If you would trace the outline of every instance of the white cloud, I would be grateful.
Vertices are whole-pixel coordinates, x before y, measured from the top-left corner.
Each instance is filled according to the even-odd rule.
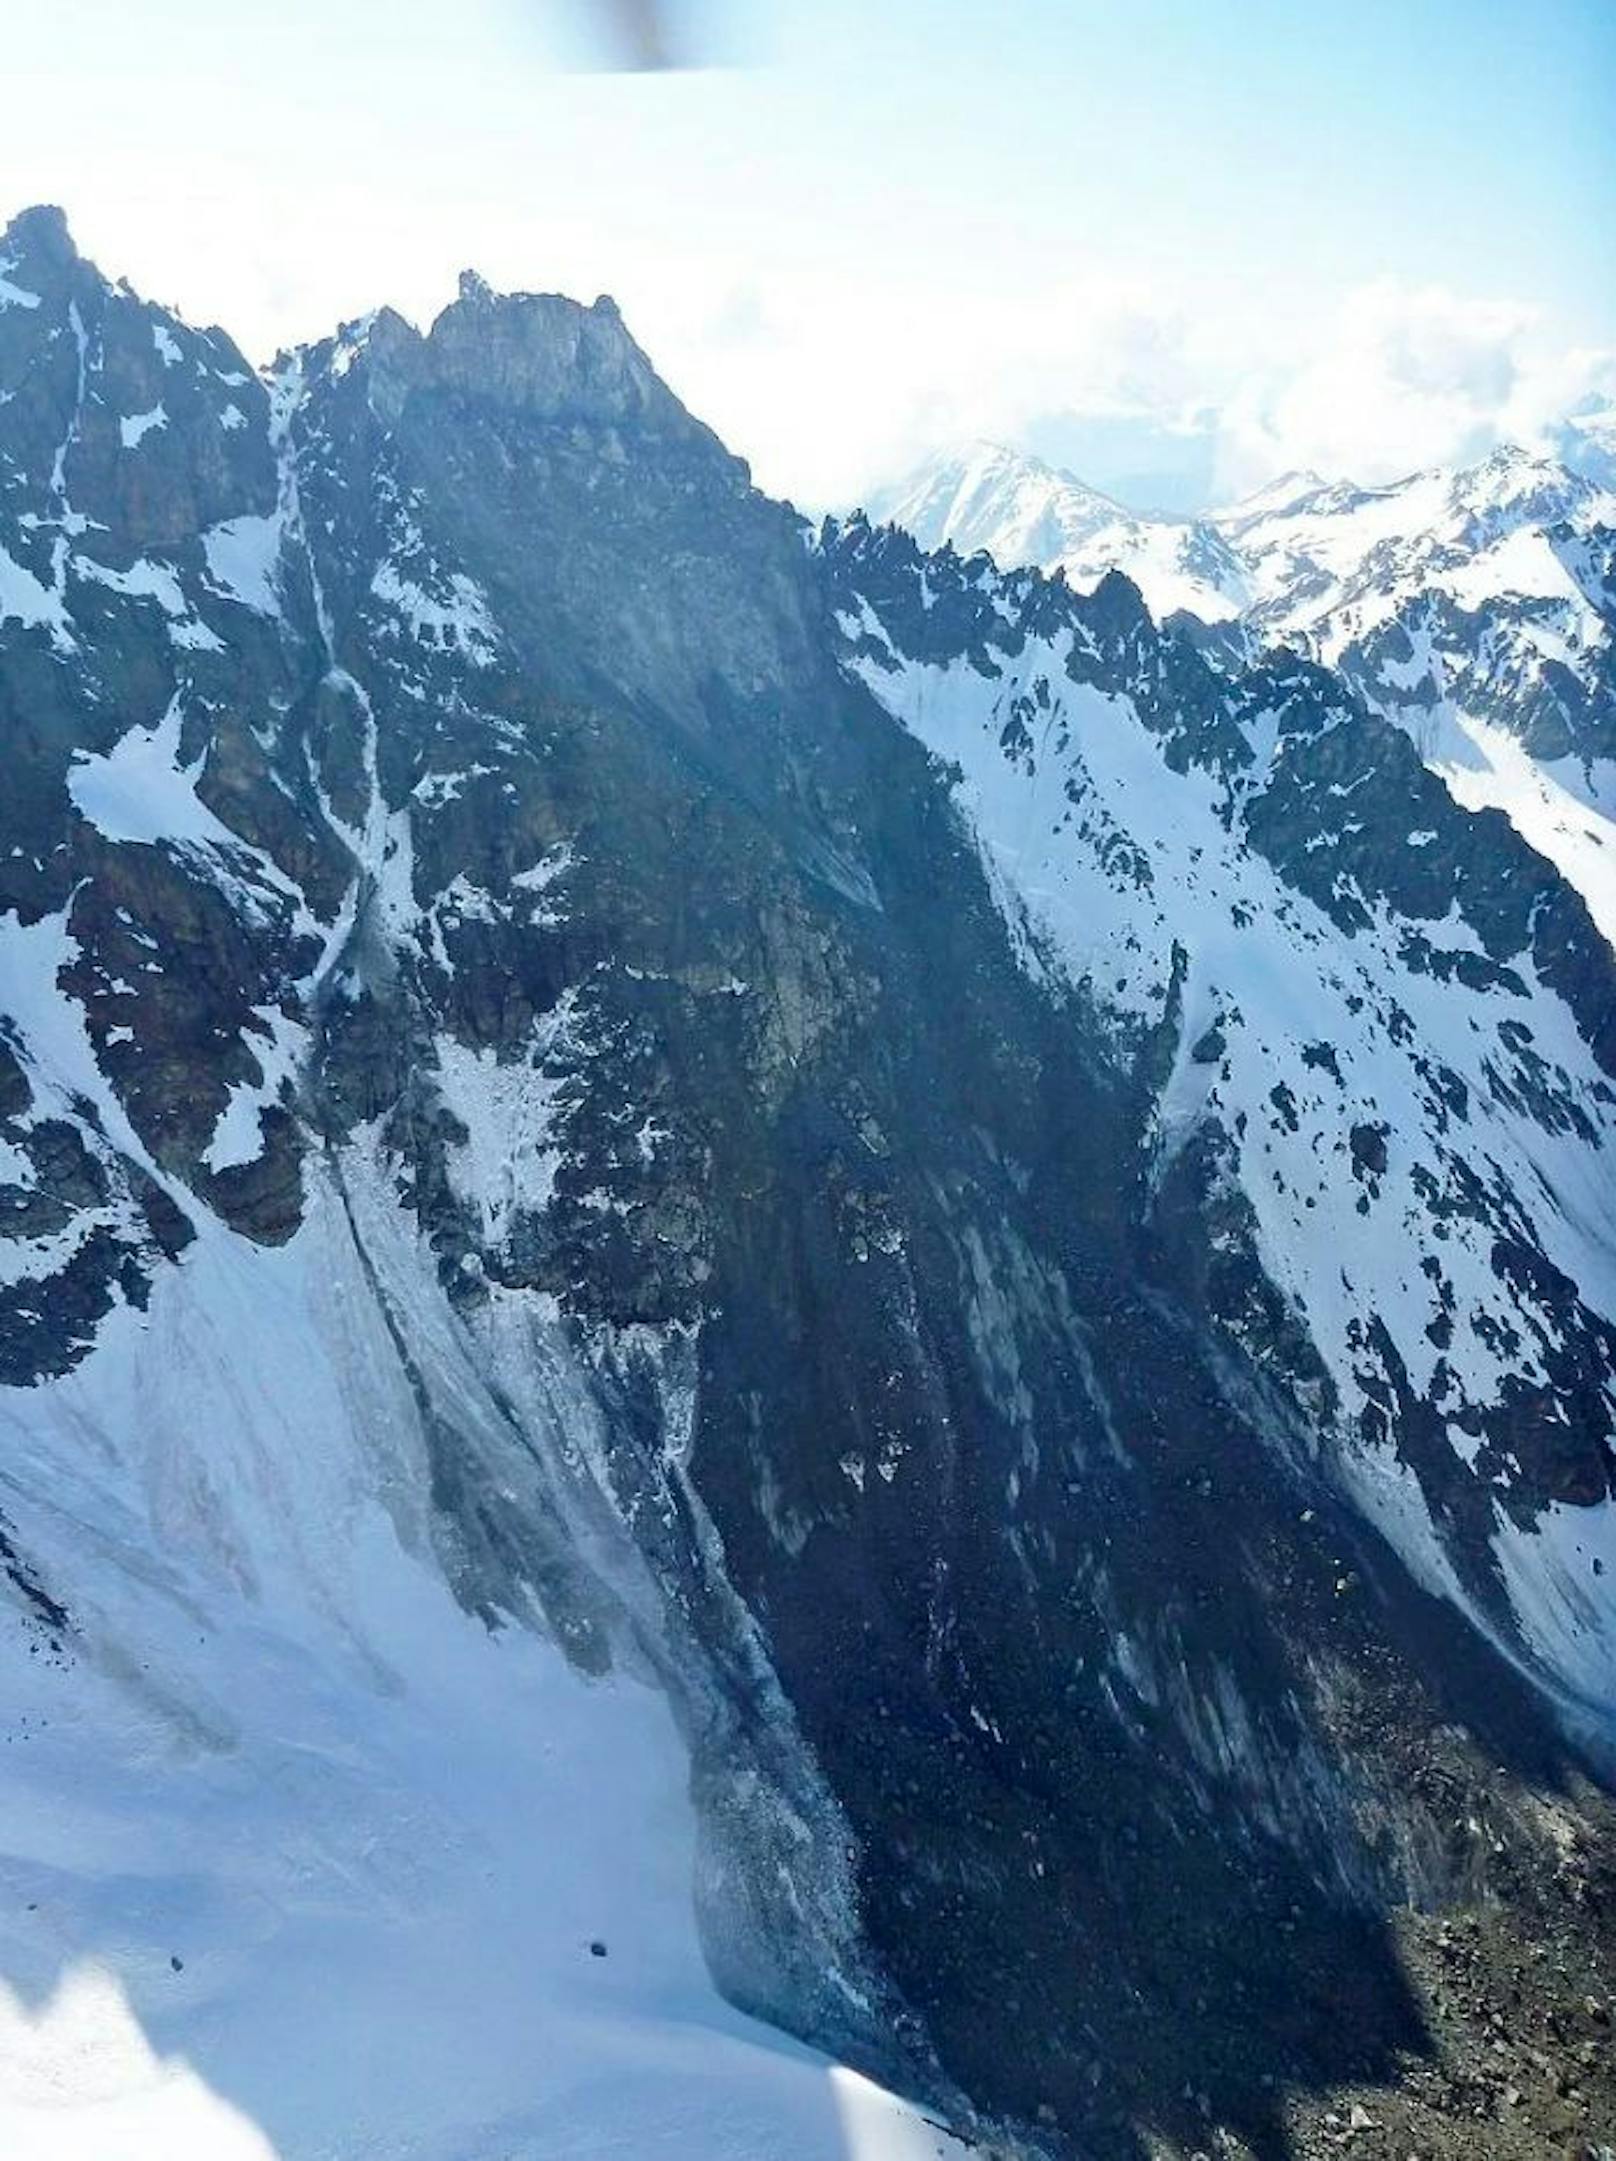
[[[1616,386],[1616,353],[1556,348],[1538,312],[1510,301],[1472,299],[1439,287],[1407,287],[1384,279],[1350,292],[1311,337],[1276,365],[1248,375],[1220,408],[1217,471],[1221,492],[1233,495],[1288,469],[1303,467],[1379,485],[1423,466],[1471,461],[1506,439],[1541,446],[1554,422],[1581,400]]]
[[[1383,281],[1353,291],[1286,365],[1246,379],[1222,413],[1220,475],[1234,492],[1288,467],[1310,467],[1371,482],[1390,480],[1421,465],[1473,457],[1488,448],[1522,375],[1523,345],[1534,325],[1530,312],[1506,303],[1468,301],[1436,287],[1412,290]]]
[[[1382,279],[1352,289],[1332,308],[1285,332],[1266,322],[1256,332],[1239,311],[1195,314],[1129,287],[1084,288],[976,313],[899,415],[866,398],[862,414],[871,456],[885,448],[888,476],[901,462],[893,448],[928,450],[972,434],[998,435],[1041,449],[1096,483],[1167,500],[1229,500],[1285,470],[1307,467],[1374,486],[1426,465],[1473,461],[1503,440],[1548,448],[1564,415],[1591,401],[1616,396],[1616,349],[1557,345],[1550,325],[1528,305]]]
[[[637,335],[689,403],[755,464],[760,481],[817,507],[847,502],[934,450],[976,437],[1024,440],[1051,414],[1071,411],[1180,426],[1206,372],[1194,324],[1179,310],[1124,282],[1089,278],[1035,290],[974,290],[967,299],[930,279],[908,281],[839,264],[821,271],[759,276],[721,291],[704,291],[685,258],[678,286],[653,291],[643,278],[630,321]]]
[[[690,286],[640,332],[693,404],[756,463],[760,481],[815,507],[853,500],[936,451],[980,435],[1022,443],[1125,495],[1183,505],[1232,498],[1285,470],[1302,467],[1378,485],[1425,465],[1473,460],[1504,439],[1546,446],[1558,419],[1593,395],[1616,393],[1616,351],[1556,347],[1549,324],[1526,304],[1380,280],[1349,290],[1335,306],[1287,329],[1254,320],[1240,305],[1195,311],[1136,281],[1088,278],[1029,292],[975,284],[969,304],[872,274],[850,305],[845,264],[833,276],[762,278],[693,306]]]

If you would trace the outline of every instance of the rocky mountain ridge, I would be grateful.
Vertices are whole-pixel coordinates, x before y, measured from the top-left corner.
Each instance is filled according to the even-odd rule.
[[[1346,2086],[1406,2091],[1408,2065],[1439,2049],[1393,1916],[1488,1898],[1505,1939],[1605,1944],[1610,1688],[1612,959],[1577,893],[1497,815],[1471,815],[1343,680],[1294,655],[1251,666],[1156,624],[1120,577],[1087,595],[849,523],[814,541],[664,389],[609,303],[493,294],[475,278],[425,335],[385,312],[256,376],[233,347],[108,284],[41,211],[0,240],[0,1026],[4,1561],[28,1703],[114,1765],[154,1765],[179,1796],[303,1728],[305,1703],[225,1717],[243,1655],[314,1669],[367,1735],[375,1701],[425,1702],[448,1653],[376,1592],[401,1554],[495,1645],[554,1645],[603,1703],[640,1675],[665,1692],[689,1756],[704,1955],[729,2000],[915,2095],[967,2137],[1014,2152],[1286,2151]],[[117,1960],[152,2018],[136,1924],[106,1914],[29,1822],[7,1957],[32,1976],[80,1941]],[[216,2034],[221,1997],[204,1997],[182,2045],[269,2112]],[[480,2100],[454,2151],[512,2135]],[[1609,2107],[1596,2077],[1531,2118]],[[685,2151],[651,2107],[636,2151]],[[47,1815],[61,1739],[31,1757]],[[547,1946],[542,1901],[511,1923]]]
[[[1616,753],[1610,736],[1616,615],[1612,576],[1616,499],[1590,446],[1602,439],[1595,415],[1561,432],[1567,461],[1505,444],[1471,468],[1427,470],[1376,490],[1304,473],[1283,475],[1246,500],[1197,520],[1132,514],[1038,461],[1000,447],[936,461],[901,487],[876,495],[874,515],[967,557],[982,549],[1003,567],[1038,566],[1088,590],[1113,568],[1132,578],[1159,621],[1182,612],[1210,626],[1202,647],[1248,666],[1275,642],[1335,667],[1375,709],[1410,732],[1426,761],[1467,809],[1499,808],[1585,897],[1606,937],[1616,942]],[[1184,576],[1193,565],[1212,566],[1210,579]]]

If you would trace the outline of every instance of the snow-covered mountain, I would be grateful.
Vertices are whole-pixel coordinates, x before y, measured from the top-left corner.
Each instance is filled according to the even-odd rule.
[[[1469,470],[1421,473],[1389,488],[1318,486],[1287,502],[1258,501],[1221,516],[1220,525],[1249,566],[1252,598],[1245,620],[1255,642],[1279,639],[1334,665],[1379,710],[1408,729],[1426,759],[1468,808],[1500,808],[1582,893],[1607,939],[1616,938],[1616,496],[1562,464],[1506,446]]]
[[[875,492],[866,507],[872,520],[899,524],[929,550],[949,545],[966,557],[982,549],[1004,566],[1031,565],[1050,572],[1061,568],[1072,583],[1087,590],[1110,569],[1120,569],[1142,588],[1159,618],[1181,609],[1212,623],[1240,613],[1247,597],[1243,565],[1212,523],[1132,511],[1064,471],[1000,444],[978,442],[959,454],[937,456],[891,488]]]
[[[423,347],[391,317],[258,377],[230,343],[112,287],[75,255],[58,213],[31,213],[0,243],[0,1179],[0,1575],[6,1775],[0,1790],[0,2148],[11,2161],[489,2160],[507,2154],[929,2161],[963,2149],[913,2107],[730,2007],[802,1997],[797,2023],[904,2070],[854,1926],[846,1830],[783,1705],[759,1738],[778,1689],[740,1620],[720,1679],[657,1590],[641,1510],[679,1512],[696,1580],[712,1537],[680,1466],[695,1416],[697,1310],[671,1310],[692,1216],[667,1181],[644,1250],[661,1272],[569,1343],[559,1257],[523,1292],[478,1258],[549,1196],[607,1241],[637,1242],[625,1187],[692,1148],[647,1090],[632,1129],[602,1136],[601,1184],[561,1167],[567,1071],[619,1028],[596,1004],[601,957],[563,927],[579,807],[533,788],[566,731],[601,725],[519,682],[484,591],[446,561],[376,414]],[[642,403],[694,439],[607,309],[492,303],[472,286],[435,350],[529,372],[505,410],[574,375],[616,419]],[[421,968],[454,1010],[434,1037],[410,1013]],[[422,1112],[435,1130],[426,1180],[403,1131]],[[745,496],[713,445],[712,485]]]
[[[1580,468],[1506,445],[1472,468],[1424,471],[1374,490],[1303,473],[1283,475],[1240,503],[1196,521],[1134,517],[1037,461],[1003,449],[939,461],[906,487],[877,497],[876,516],[906,527],[929,549],[950,543],[965,557],[982,547],[1001,565],[1061,569],[1085,591],[1113,568],[1132,578],[1159,621],[1182,609],[1221,629],[1207,651],[1236,650],[1246,663],[1277,641],[1339,669],[1376,709],[1410,729],[1427,760],[1468,808],[1496,807],[1579,888],[1606,936],[1616,941],[1616,498],[1585,456]],[[1186,564],[1210,566],[1210,582],[1198,592],[1185,585]],[[1599,442],[1600,415],[1580,424],[1588,445]]]
[[[1616,963],[1571,884],[1496,814],[1472,814],[1339,673],[1156,623],[1120,576],[1088,593],[850,521],[813,539],[667,390],[611,305],[463,287],[426,334],[385,310],[257,375],[234,346],[107,282],[42,210],[0,245],[0,1668],[9,1724],[0,1806],[0,2120],[6,2153],[483,2161],[591,2152],[742,2161],[1322,2150],[1356,2107],[1412,2152],[1524,2156],[1610,2112],[1609,2055],[1577,2056],[1575,2103],[1553,2080],[1613,1980],[1616,1289]]]
[[[1507,445],[1469,469],[1423,471],[1391,486],[1372,490],[1298,475],[1274,484],[1212,519],[1239,554],[1249,582],[1244,615],[1259,636],[1305,645],[1319,658],[1336,666],[1349,645],[1373,633],[1413,597],[1440,596],[1469,611],[1506,598],[1588,603],[1554,543],[1562,531],[1584,531],[1616,517],[1616,498],[1555,461]],[[1598,624],[1584,619],[1576,625],[1581,644],[1598,635]]]
[[[1374,1456],[1348,1443],[1342,1458],[1366,1512],[1383,1509],[1413,1568],[1467,1568],[1432,1530],[1469,1513],[1459,1491],[1489,1456],[1484,1434],[1518,1381],[1521,1327],[1593,1392],[1549,1415],[1546,1428],[1588,1433],[1607,1385],[1616,1203],[1603,1163],[1616,1039],[1613,970],[1582,905],[1510,832],[1462,814],[1406,742],[1306,664],[1281,654],[1241,677],[1232,700],[1209,700],[1205,662],[1158,639],[1136,591],[1115,574],[1086,602],[981,564],[925,558],[901,533],[857,523],[831,534],[831,557],[850,588],[843,619],[864,679],[949,768],[990,872],[1036,966],[1072,986],[1122,1041],[1159,1047],[1149,1208],[1182,1205],[1177,1179],[1234,1197],[1263,1275],[1282,1297],[1265,1321],[1232,1309],[1225,1325],[1301,1325],[1309,1352],[1293,1376],[1299,1424],[1326,1445],[1331,1426],[1376,1431],[1388,1402],[1420,1398],[1451,1448],[1425,1522]],[[1616,1613],[1583,1606],[1568,1576],[1564,1643],[1541,1654],[1596,1701],[1616,1648]],[[1549,1311],[1573,1282],[1584,1287],[1589,1335],[1565,1363],[1561,1329],[1578,1302]],[[1499,1261],[1507,1242],[1523,1235],[1555,1268],[1533,1279]],[[1507,1511],[1485,1535],[1504,1580],[1514,1571]],[[1610,1515],[1565,1518],[1581,1539]]]

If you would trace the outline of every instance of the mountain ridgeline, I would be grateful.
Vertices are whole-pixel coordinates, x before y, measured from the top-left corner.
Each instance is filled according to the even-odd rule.
[[[481,1624],[550,1637],[584,1674],[652,1674],[675,1706],[702,1831],[696,1889],[708,1962],[730,2000],[897,2087],[993,2151],[1057,2155],[1294,2149],[1332,2094],[1382,2087],[1421,2151],[1455,2152],[1497,2108],[1501,2155],[1580,2130],[1610,2103],[1608,2065],[1506,2108],[1484,1983],[1443,1995],[1444,1909],[1484,1909],[1500,1975],[1521,1965],[1508,2048],[1530,2051],[1594,1988],[1609,1989],[1616,1683],[1616,960],[1576,885],[1498,808],[1469,809],[1349,669],[1156,620],[1119,574],[1090,591],[849,519],[813,536],[663,386],[610,302],[495,294],[472,276],[426,335],[385,311],[258,374],[233,346],[105,281],[42,209],[0,239],[0,1443],[0,1585],[27,1637],[105,1672],[158,1655],[114,1634],[120,1571],[201,1615],[229,1592],[273,1616],[280,1577],[240,1559],[221,1430],[170,1426],[109,1498],[168,1302],[249,1269],[293,1268],[367,1318],[353,1434],[380,1402],[414,1453],[375,1467],[374,1490]],[[270,1308],[228,1348],[243,1406],[312,1384],[285,1367]],[[264,1474],[296,1493],[296,1443]]]
[[[1135,581],[1154,615],[1195,639],[1206,656],[1247,668],[1275,643],[1337,669],[1371,708],[1403,729],[1467,809],[1499,808],[1583,895],[1607,939],[1616,944],[1616,508],[1606,439],[1614,422],[1608,409],[1559,430],[1560,459],[1505,443],[1472,467],[1419,471],[1390,486],[1370,489],[1301,472],[1282,476],[1231,507],[1192,518],[1132,511],[1035,458],[987,443],[958,456],[940,456],[871,501],[872,516],[902,526],[928,547],[989,554],[1001,568],[1038,567],[1088,591],[1113,569]]]

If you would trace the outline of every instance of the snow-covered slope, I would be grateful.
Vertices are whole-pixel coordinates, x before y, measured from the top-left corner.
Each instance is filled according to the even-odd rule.
[[[1052,572],[1061,568],[1073,584],[1085,590],[1115,567],[1138,583],[1158,619],[1180,609],[1212,622],[1236,615],[1245,602],[1245,580],[1241,563],[1209,523],[1130,510],[1069,474],[1002,445],[980,442],[959,454],[938,456],[889,489],[878,491],[865,507],[873,520],[901,525],[930,550],[950,545],[964,557],[983,549],[1004,567],[1027,564]]]
[[[878,495],[873,515],[909,529],[926,548],[986,549],[1002,567],[1062,568],[1085,591],[1112,568],[1130,577],[1159,621],[1178,608],[1239,634],[1245,658],[1279,641],[1339,669],[1376,708],[1405,727],[1467,808],[1497,807],[1579,889],[1605,935],[1616,943],[1616,504],[1596,455],[1608,414],[1583,421],[1577,467],[1506,445],[1472,468],[1426,470],[1373,490],[1304,473],[1283,475],[1241,502],[1194,522],[1140,516],[1022,454],[989,446],[935,462],[902,486]]]
[[[489,1397],[449,1332],[429,1257],[400,1247],[387,1308],[370,1273],[389,1197],[346,1195],[323,1177],[293,1241],[264,1251],[214,1226],[183,1269],[164,1275],[146,1311],[118,1311],[86,1365],[39,1390],[0,1394],[5,1520],[72,1612],[66,1628],[36,1607],[6,1643],[0,1830],[0,2148],[11,2161],[495,2160],[595,2153],[686,2161],[923,2161],[962,2150],[912,2110],[728,2008],[714,1988],[697,1938],[688,1754],[651,1673],[587,1675],[525,1627],[490,1630],[456,1603],[434,1552],[420,1393]],[[589,1437],[584,1387],[553,1374],[552,1469]]]
[[[1154,623],[1125,579],[1074,588],[856,525],[816,546],[661,382],[610,302],[493,293],[474,276],[425,333],[384,310],[256,376],[223,332],[197,332],[82,262],[58,213],[28,213],[0,246],[0,1696],[11,1718],[0,1804],[0,2021],[13,2148],[487,2161],[556,2153],[928,2157],[955,2141],[1025,2161],[1132,2161],[1230,2138],[1278,2152],[1349,2083],[1401,2094],[1423,2045],[1406,1956],[1428,1913],[1479,1897],[1514,1944],[1579,1927],[1616,1844],[1595,1780],[1609,1761],[1611,959],[1569,886],[1496,815],[1470,816],[1335,675]],[[1542,2018],[1569,2016],[1560,1960],[1527,1974]]]

